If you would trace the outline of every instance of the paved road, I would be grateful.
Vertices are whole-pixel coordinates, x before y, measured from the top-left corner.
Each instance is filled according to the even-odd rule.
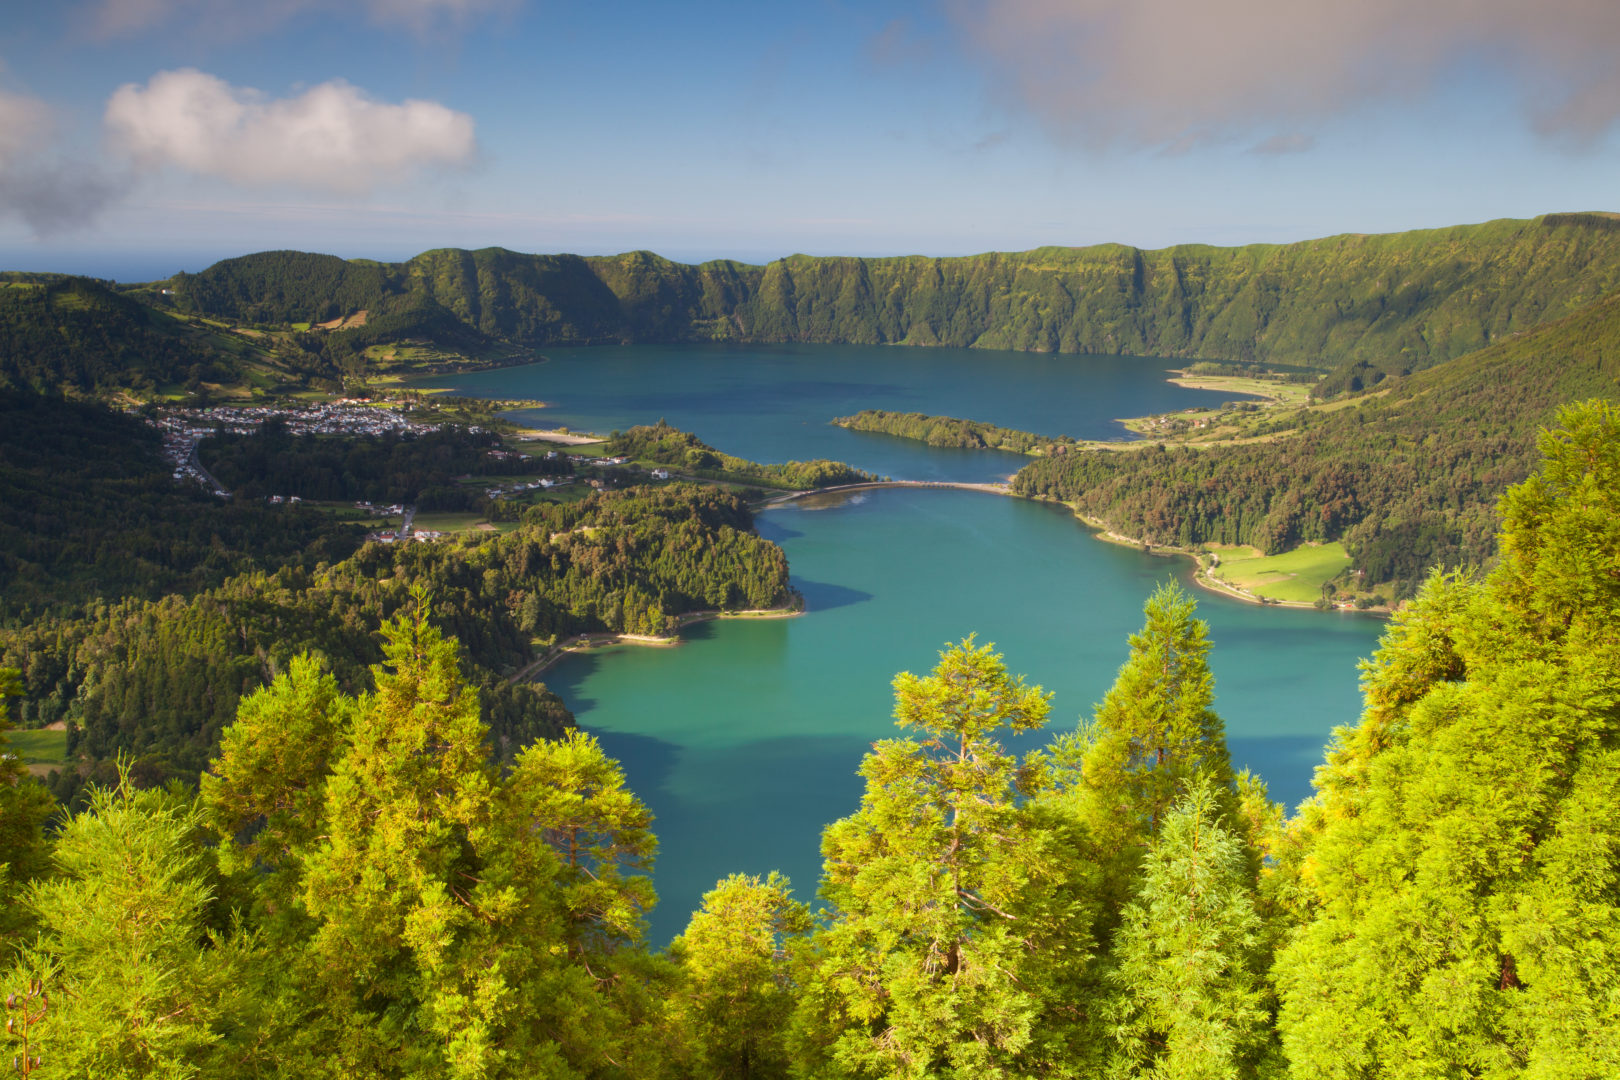
[[[415,512],[415,505],[409,505],[404,508],[402,523],[399,530],[398,535],[401,539],[411,534],[412,528],[412,524]]]
[[[230,494],[223,484],[202,465],[198,451],[198,443],[193,443],[189,460],[191,465],[211,484],[215,493],[226,496]]]

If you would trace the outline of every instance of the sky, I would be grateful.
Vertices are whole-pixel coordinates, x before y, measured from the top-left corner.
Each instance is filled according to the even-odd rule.
[[[789,254],[952,255],[1053,245],[1283,242],[1347,232],[1387,232],[1571,210],[1619,210],[1620,4],[1600,0],[1002,0],[596,0],[68,0],[10,6],[0,34],[0,269],[56,270],[146,281],[251,251],[291,248],[397,261],[429,248],[503,246],[517,251],[604,254],[644,248],[685,262],[725,257],[760,263]]]

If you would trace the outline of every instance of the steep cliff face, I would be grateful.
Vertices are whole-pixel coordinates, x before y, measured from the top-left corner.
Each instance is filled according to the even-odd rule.
[[[1189,244],[1150,252],[1115,244],[950,258],[789,257],[762,267],[723,261],[688,266],[643,251],[608,257],[522,254],[501,249],[428,251],[403,264],[377,264],[286,251],[245,256],[172,281],[177,307],[248,321],[316,322],[362,308],[404,310],[429,298],[484,335],[526,345],[717,340],[932,345],[1085,353],[1145,354],[1295,364],[1322,370],[1344,368],[1344,384],[1430,367],[1588,305],[1620,287],[1620,232],[1606,216],[1577,214],[1378,236],[1347,235],[1293,244],[1219,248]]]

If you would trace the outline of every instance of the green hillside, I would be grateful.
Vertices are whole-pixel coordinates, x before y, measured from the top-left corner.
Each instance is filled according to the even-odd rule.
[[[169,281],[177,309],[245,321],[312,324],[366,310],[374,315],[436,305],[482,336],[525,345],[716,340],[932,345],[1085,353],[1136,354],[1293,364],[1332,372],[1326,387],[1346,391],[1451,359],[1594,302],[1620,286],[1620,234],[1603,215],[1567,214],[1379,236],[1346,235],[1292,244],[1223,248],[1188,244],[1150,252],[1117,244],[947,258],[790,257],[761,267],[724,261],[685,266],[642,251],[609,257],[521,254],[501,249],[428,251],[405,263],[346,262],[327,256],[282,251],[245,256]]]
[[[170,314],[158,311],[93,279],[55,275],[0,274],[0,386],[84,392],[149,392],[166,384],[237,379],[241,375],[240,344],[227,342]]]
[[[1207,542],[1254,545],[1269,553],[1286,550],[1303,542],[1342,539],[1366,582],[1396,582],[1407,593],[1432,564],[1479,564],[1495,555],[1496,501],[1510,485],[1527,477],[1535,460],[1537,430],[1553,421],[1559,404],[1591,397],[1620,398],[1620,297],[1613,297],[1550,325],[1410,377],[1392,379],[1375,391],[1293,413],[1262,439],[1198,447],[1146,444],[1131,452],[1091,451],[1035,460],[1020,472],[1012,485],[1017,493],[1062,499],[1115,530],[1157,544],[1190,546]]]

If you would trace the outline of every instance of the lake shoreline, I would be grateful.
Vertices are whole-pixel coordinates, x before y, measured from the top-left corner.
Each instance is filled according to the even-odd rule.
[[[724,611],[711,610],[692,612],[676,617],[675,633],[663,636],[605,632],[574,635],[559,642],[508,678],[509,685],[529,681],[551,668],[565,656],[613,645],[628,645],[657,648],[673,648],[682,643],[679,631],[689,626],[705,622],[732,619],[777,619],[797,617],[806,613],[801,599],[797,604],[776,608]]]
[[[1185,557],[1194,561],[1193,583],[1206,590],[1257,606],[1317,611],[1322,609],[1311,603],[1262,597],[1214,576],[1212,555],[1208,552],[1174,546],[1156,546],[1141,539],[1116,532],[1101,520],[1084,514],[1071,504],[1044,497],[1018,496],[1065,507],[1090,530],[1093,538],[1103,542],[1136,549],[1146,554],[1163,557]],[[1329,611],[1347,611],[1387,618],[1393,612],[1387,607],[1357,609],[1348,605],[1335,604]]]

